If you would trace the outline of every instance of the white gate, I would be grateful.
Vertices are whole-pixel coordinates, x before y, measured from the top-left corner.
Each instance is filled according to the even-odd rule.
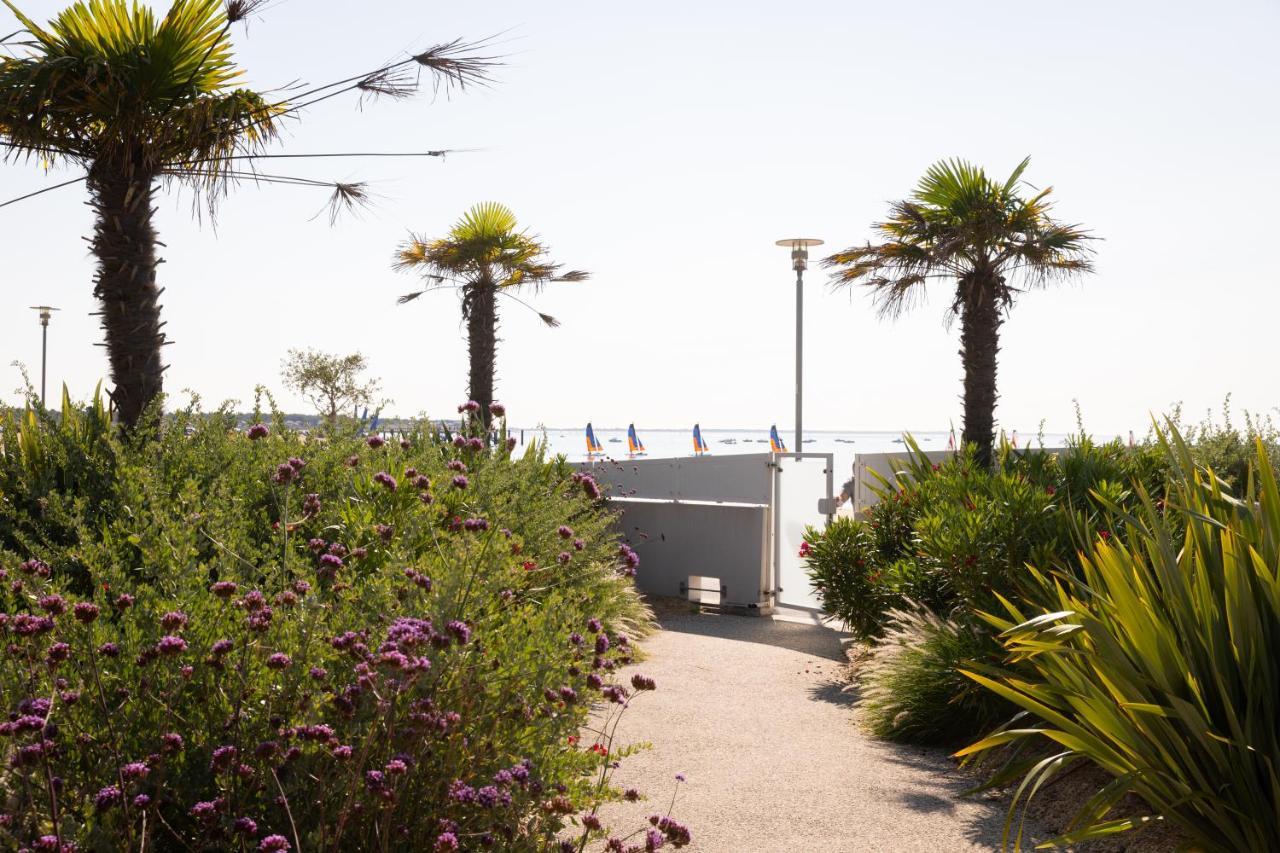
[[[774,453],[774,492],[772,501],[774,528],[774,568],[775,600],[778,605],[821,612],[821,601],[812,588],[800,551],[806,527],[824,528],[830,521],[835,508],[833,499],[834,475],[833,454],[811,453]]]

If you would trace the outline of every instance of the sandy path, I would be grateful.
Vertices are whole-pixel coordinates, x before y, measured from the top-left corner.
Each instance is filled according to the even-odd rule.
[[[685,850],[715,852],[957,851],[998,849],[1005,808],[999,804],[958,798],[966,783],[951,772],[945,755],[938,751],[886,745],[867,738],[852,723],[852,699],[836,678],[842,655],[838,635],[825,627],[762,618],[669,612],[660,618],[664,629],[643,642],[648,659],[634,668],[657,679],[658,691],[641,696],[623,716],[617,743],[650,742],[653,748],[625,759],[614,777],[618,786],[640,788],[649,802],[611,804],[601,815],[618,830],[635,828],[649,813],[665,811],[678,773],[685,775],[673,816],[690,826],[695,842]]]

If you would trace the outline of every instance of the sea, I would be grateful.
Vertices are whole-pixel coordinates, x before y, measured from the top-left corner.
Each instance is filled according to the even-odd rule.
[[[904,452],[903,433],[890,431],[805,431],[802,452],[831,453],[838,484],[841,477],[851,477],[855,453]],[[712,429],[702,428],[701,432],[711,454],[721,455],[769,452],[769,431],[765,429]],[[571,461],[581,461],[587,458],[584,427],[564,428],[513,428],[510,433],[526,443],[544,434],[551,452],[563,454]],[[644,429],[636,427],[648,458],[669,458],[693,455],[692,429]],[[606,428],[594,428],[597,440],[604,446],[604,456],[619,459],[627,459],[626,428]],[[911,435],[926,451],[947,449],[950,431],[911,431]],[[1068,437],[1064,434],[1029,435],[1018,433],[1018,446],[1062,447]],[[779,431],[788,451],[793,451],[794,433]]]

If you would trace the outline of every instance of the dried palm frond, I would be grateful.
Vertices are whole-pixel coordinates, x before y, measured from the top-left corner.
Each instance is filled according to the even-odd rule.
[[[379,97],[386,97],[398,100],[407,98],[413,95],[416,89],[416,80],[407,70],[388,67],[369,75],[354,85],[362,94],[358,105],[363,106],[365,96],[375,99]]]
[[[459,38],[450,42],[434,46],[421,53],[412,56],[412,60],[435,75],[433,89],[438,92],[441,84],[447,89],[455,85],[460,89],[465,89],[467,85],[487,86],[491,81],[492,70],[501,64],[500,57],[476,55],[472,52],[488,43],[488,39],[473,43],[468,43]]]
[[[362,210],[371,206],[371,200],[366,182],[336,182],[327,206],[330,226],[336,224],[338,217],[344,212],[352,212],[357,215]]]
[[[229,24],[236,23],[245,19],[266,4],[269,0],[226,0],[226,17]]]

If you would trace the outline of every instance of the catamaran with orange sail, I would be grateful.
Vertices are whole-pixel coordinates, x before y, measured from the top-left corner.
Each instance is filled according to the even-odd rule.
[[[692,434],[694,450],[694,455],[702,455],[710,450],[702,437],[699,424],[695,423]]]
[[[585,433],[587,448],[587,453],[588,457],[598,454],[602,454],[604,449],[601,443],[595,437],[592,425],[589,421],[586,427]]]
[[[770,432],[770,448],[772,453],[786,453],[787,450],[783,441],[779,435],[776,425],[771,425]]]
[[[627,436],[628,450],[628,456],[646,455],[645,447],[638,437],[633,423],[628,426]]]

